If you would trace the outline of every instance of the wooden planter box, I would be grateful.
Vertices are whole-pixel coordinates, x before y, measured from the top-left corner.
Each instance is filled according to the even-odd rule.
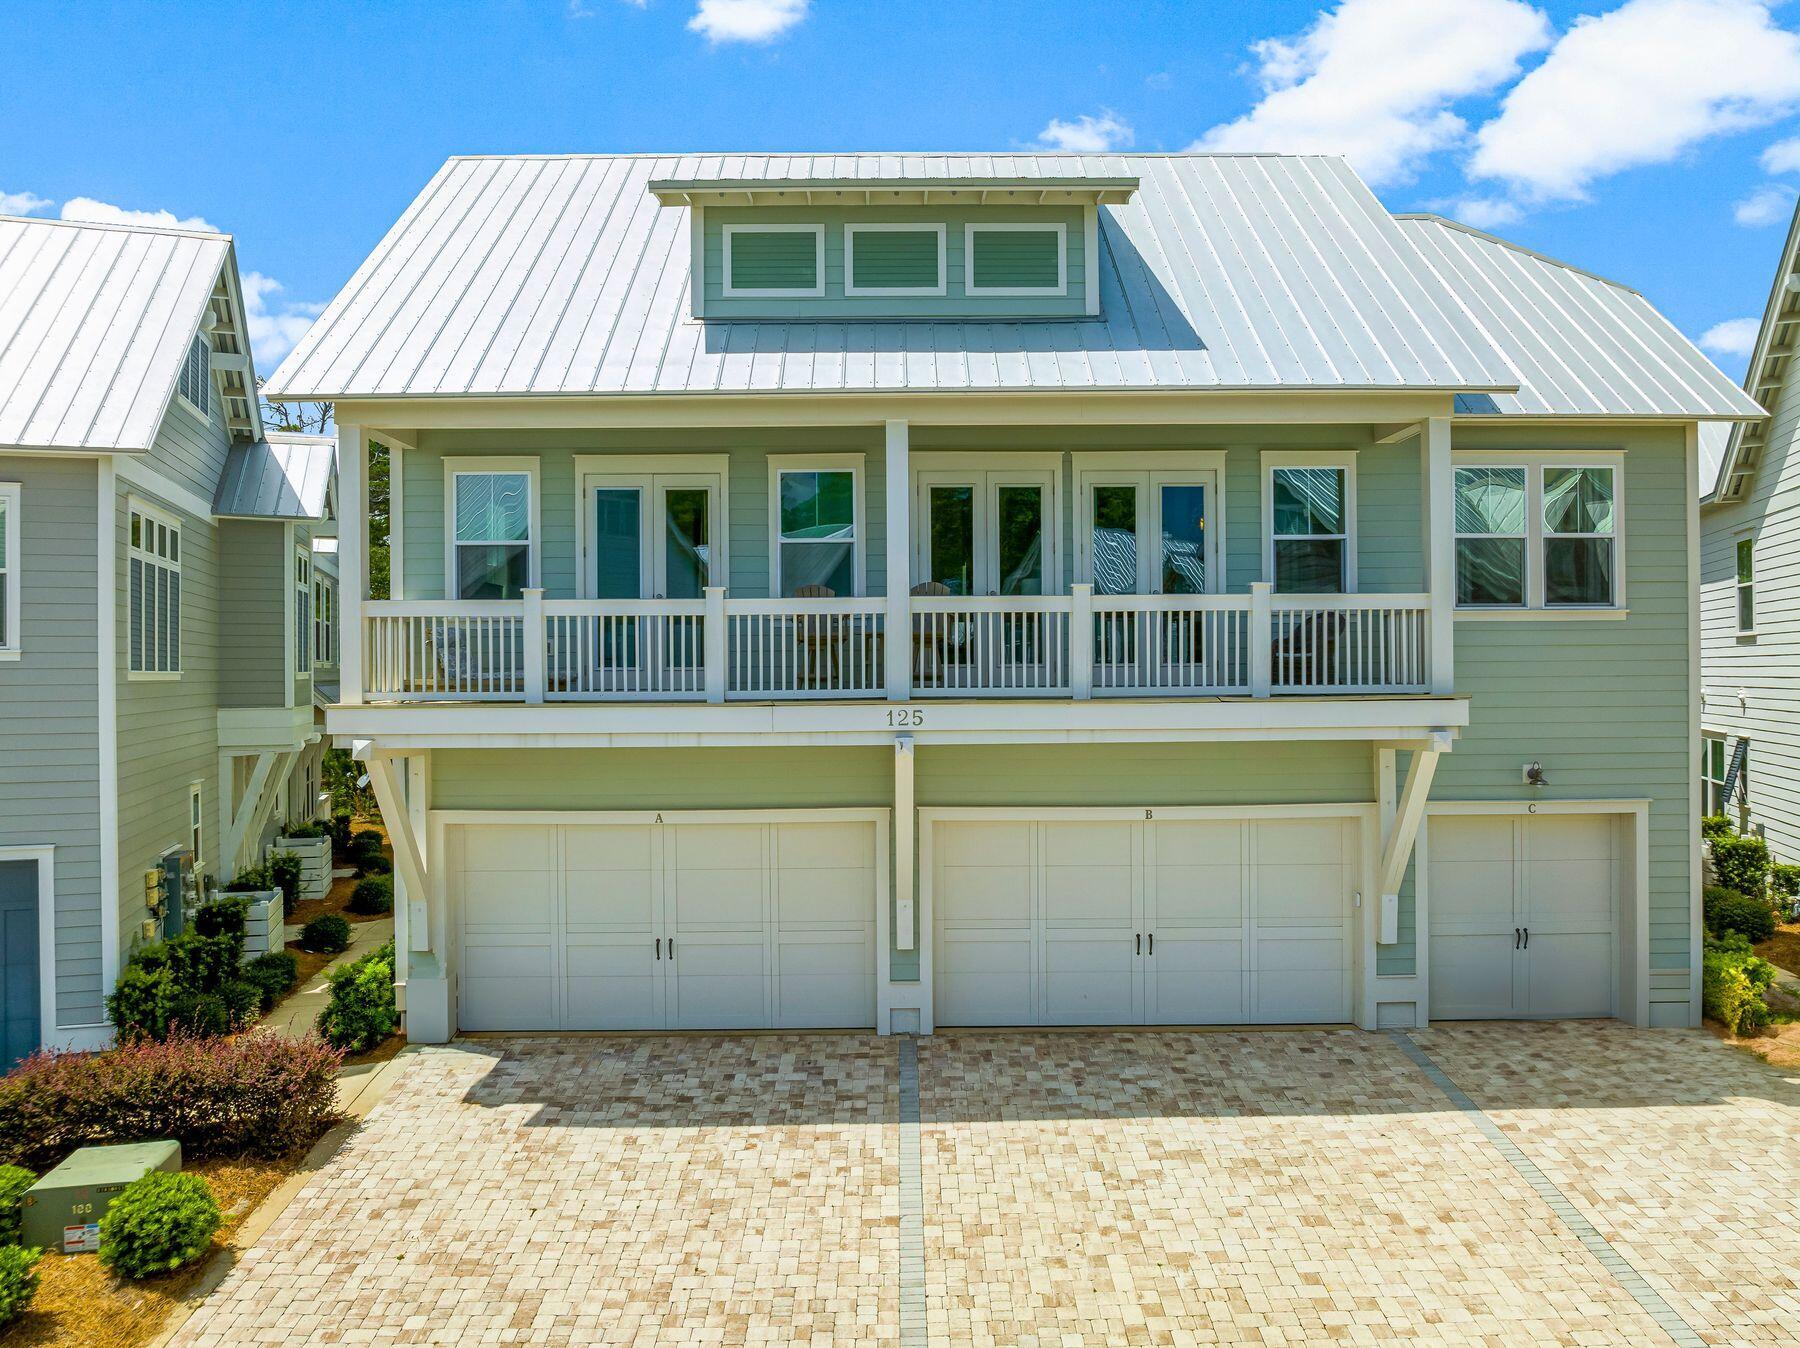
[[[276,837],[270,851],[292,851],[300,857],[302,864],[299,899],[321,899],[328,894],[332,881],[332,860],[331,841],[328,837],[318,838],[298,838]]]
[[[244,897],[250,901],[247,915],[244,954],[247,959],[270,951],[283,949],[284,943],[284,916],[281,890],[275,890],[234,894],[230,897]]]

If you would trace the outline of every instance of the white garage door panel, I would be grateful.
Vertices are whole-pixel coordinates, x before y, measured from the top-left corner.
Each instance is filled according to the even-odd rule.
[[[1133,934],[1101,934],[1051,930],[1043,940],[1043,1007],[1036,1023],[1055,1025],[1131,1024],[1139,1021],[1134,1002],[1136,961],[1133,950]]]
[[[466,1029],[588,1029],[850,1027],[873,1025],[875,1013],[876,825],[872,822],[762,822],[463,826],[451,831],[452,890],[460,915],[459,1023]]]
[[[966,1026],[1021,1025],[1035,1023],[1034,944],[1030,930],[983,930],[951,923],[947,928],[941,921],[937,933],[934,975],[934,996],[937,1020],[940,1024]]]

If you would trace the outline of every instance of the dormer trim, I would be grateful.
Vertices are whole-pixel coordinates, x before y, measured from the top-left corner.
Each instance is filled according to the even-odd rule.
[[[647,190],[664,206],[919,206],[926,205],[1065,206],[1122,205],[1133,199],[1141,181],[1134,176],[1096,178],[1052,176],[979,179],[929,178],[842,179],[816,178],[783,180],[703,178],[653,180]]]

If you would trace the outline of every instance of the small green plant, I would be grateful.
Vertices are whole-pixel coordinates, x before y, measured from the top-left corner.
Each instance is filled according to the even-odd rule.
[[[297,961],[291,953],[283,950],[269,952],[247,961],[240,971],[242,979],[253,986],[259,993],[261,1010],[265,1012],[272,1008],[293,985],[297,977]]]
[[[224,893],[266,892],[277,888],[267,864],[260,862],[242,868],[230,883],[222,887]]]
[[[1720,885],[1746,895],[1761,896],[1766,890],[1770,861],[1766,840],[1753,834],[1715,837],[1711,845],[1713,865]]]
[[[1719,939],[1708,939],[1703,958],[1703,1007],[1705,1014],[1720,1022],[1734,1035],[1751,1034],[1765,1028],[1769,1022],[1769,1012],[1764,996],[1776,977],[1774,967],[1753,953],[1749,941],[1742,934],[1732,933]]]
[[[1772,895],[1780,900],[1783,906],[1791,909],[1800,898],[1800,865],[1790,864],[1773,864],[1770,870],[1770,887]]]
[[[35,1267],[42,1255],[42,1250],[24,1248],[16,1245],[0,1246],[0,1325],[9,1324],[23,1313],[38,1288],[38,1274]]]
[[[174,1271],[205,1253],[223,1218],[204,1178],[193,1174],[153,1171],[124,1187],[100,1220],[99,1261],[121,1276],[138,1279]]]
[[[332,828],[328,822],[321,820],[307,820],[303,821],[290,821],[282,828],[281,837],[298,839],[307,838],[328,838],[332,836]]]
[[[181,992],[174,997],[169,1016],[169,1030],[190,1036],[205,1037],[224,1035],[231,1027],[231,1019],[225,1000],[216,992],[207,993]]]
[[[276,851],[268,857],[268,868],[275,887],[282,891],[284,915],[290,913],[298,900],[303,867],[299,854],[289,851]]]
[[[1733,836],[1735,832],[1730,820],[1725,814],[1703,816],[1700,824],[1702,837],[1709,842],[1721,837]]]
[[[332,954],[341,952],[349,947],[351,936],[350,924],[339,914],[325,914],[310,920],[302,929],[301,946],[308,951]]]
[[[347,906],[349,911],[358,915],[375,916],[390,913],[394,906],[392,879],[384,875],[372,875],[358,881],[352,892]]]
[[[352,817],[347,811],[340,811],[333,814],[329,827],[335,853],[344,852],[349,846],[352,828]]]
[[[202,936],[232,935],[241,941],[245,934],[248,920],[249,900],[240,893],[226,893],[201,905],[194,914],[194,930]]]
[[[0,1165],[0,1246],[17,1245],[21,1236],[21,1203],[25,1194],[37,1179],[31,1170],[12,1165]]]
[[[1706,928],[1720,937],[1733,933],[1741,935],[1751,944],[1769,939],[1773,935],[1776,923],[1773,911],[1766,900],[1719,886],[1709,886],[1703,892],[1703,915]]]
[[[256,984],[242,977],[227,980],[221,985],[216,995],[224,1005],[230,1029],[239,1029],[249,1024],[260,1013],[262,1006],[262,991]]]
[[[330,1045],[354,1053],[366,1052],[380,1044],[393,1032],[398,1020],[394,984],[394,945],[392,941],[328,975],[330,990],[328,1004],[318,1018],[319,1033]]]
[[[166,1037],[175,1000],[179,993],[166,966],[148,968],[135,962],[128,964],[121,972],[107,1001],[108,1015],[122,1041],[139,1038],[161,1039]]]
[[[373,830],[357,830],[351,834],[346,851],[352,859],[370,855],[380,855],[384,845],[381,834]]]
[[[356,870],[359,877],[391,874],[393,868],[390,860],[381,853],[363,855],[356,860]]]

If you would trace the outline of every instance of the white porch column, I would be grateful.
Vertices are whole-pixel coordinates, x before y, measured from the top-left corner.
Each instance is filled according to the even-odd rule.
[[[339,446],[339,489],[341,518],[338,543],[339,607],[340,704],[359,705],[363,703],[364,660],[363,656],[364,604],[367,593],[367,442],[363,426],[342,423],[337,427]]]
[[[915,836],[914,742],[910,735],[900,735],[895,738],[893,820],[895,907],[895,949],[911,952],[916,946],[914,862]]]
[[[706,700],[710,703],[725,702],[728,680],[729,649],[726,610],[726,586],[706,586],[703,592],[705,610],[702,635],[703,655],[703,675]]]
[[[911,697],[911,661],[912,641],[910,603],[911,575],[911,503],[909,425],[905,420],[889,420],[885,426],[886,535],[886,594],[885,677],[888,700],[905,701]]]
[[[1076,582],[1070,585],[1071,605],[1069,635],[1069,669],[1071,696],[1078,701],[1092,698],[1094,628],[1093,619],[1093,587],[1091,583]]]
[[[524,698],[528,704],[541,704],[545,701],[546,679],[545,663],[546,637],[543,607],[544,593],[543,588],[527,587],[521,591],[523,616],[522,621],[523,660],[522,665]]]
[[[1250,692],[1253,697],[1264,698],[1271,696],[1273,660],[1272,584],[1267,581],[1250,582],[1251,609],[1249,623],[1250,658],[1249,663]]]
[[[1379,745],[1375,750],[1376,793],[1379,821],[1379,836],[1384,847],[1393,835],[1397,812],[1397,755],[1393,748]],[[1379,893],[1377,897],[1378,906],[1376,944],[1391,945],[1397,943],[1399,906],[1397,894]]]
[[[1451,421],[1446,417],[1434,417],[1422,423],[1421,456],[1423,467],[1422,518],[1425,580],[1431,599],[1428,627],[1430,690],[1437,695],[1454,693],[1454,618],[1455,596],[1454,485],[1452,461]]]

